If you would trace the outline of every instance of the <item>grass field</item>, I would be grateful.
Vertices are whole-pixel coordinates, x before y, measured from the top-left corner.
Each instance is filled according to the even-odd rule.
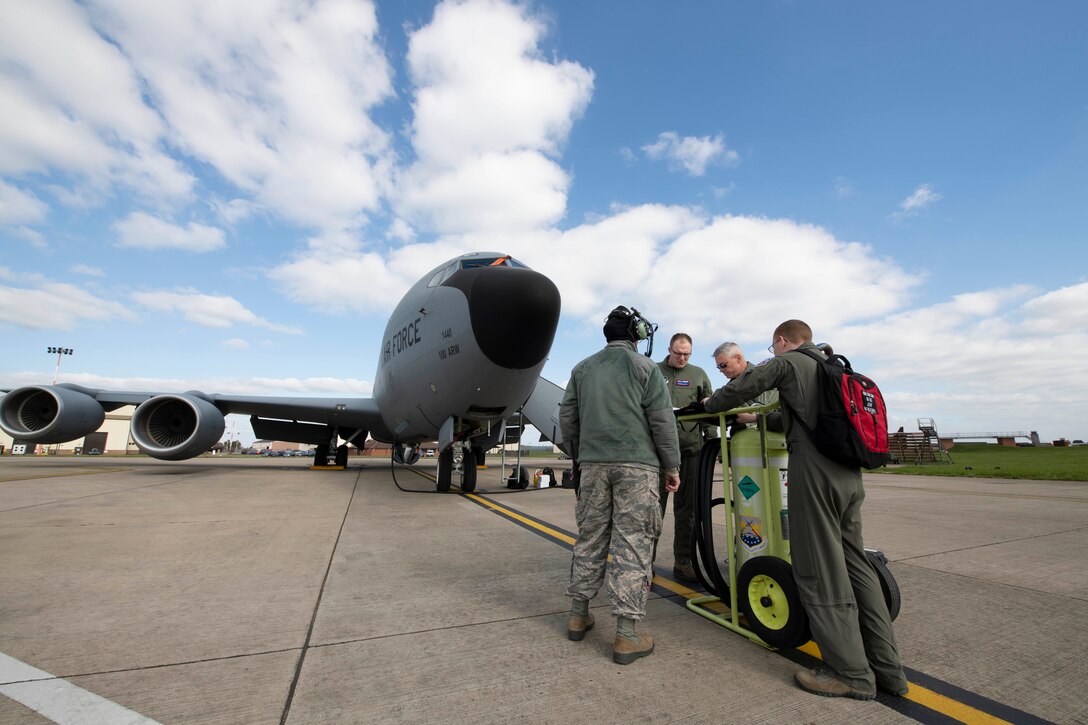
[[[1007,447],[981,443],[968,443],[955,445],[950,452],[953,464],[905,465],[896,465],[877,470],[882,473],[940,476],[975,477],[1044,480],[1088,481],[1088,446],[1058,447]]]

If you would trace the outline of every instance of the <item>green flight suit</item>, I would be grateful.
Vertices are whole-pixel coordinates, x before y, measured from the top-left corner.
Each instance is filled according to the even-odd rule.
[[[692,564],[692,535],[694,520],[694,500],[693,496],[698,457],[705,440],[717,437],[717,426],[696,422],[676,422],[681,454],[680,472],[681,484],[673,499],[674,519],[674,559],[676,564]],[[711,381],[703,369],[690,363],[681,369],[674,368],[666,359],[657,364],[665,381],[674,408],[680,408],[708,397],[713,391]],[[659,486],[660,506],[663,515],[666,509],[669,495],[664,486],[663,476]]]
[[[794,577],[811,624],[812,633],[826,663],[840,679],[855,687],[872,690],[874,686],[893,692],[902,691],[906,685],[888,612],[877,575],[865,556],[860,511],[865,496],[860,469],[844,466],[822,455],[794,419],[801,418],[810,428],[815,426],[817,385],[817,362],[800,352],[787,352],[770,359],[714,393],[706,405],[708,412],[719,412],[733,408],[769,389],[778,388],[789,451],[788,481],[791,552]],[[801,348],[819,351],[810,341]]]

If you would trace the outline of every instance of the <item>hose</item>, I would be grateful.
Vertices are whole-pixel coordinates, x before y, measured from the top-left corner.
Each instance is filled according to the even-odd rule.
[[[703,446],[697,459],[694,496],[693,549],[693,564],[696,575],[703,587],[711,594],[726,602],[729,600],[729,587],[723,576],[716,559],[713,536],[712,514],[713,508],[726,503],[725,497],[712,499],[715,469],[721,450],[721,439],[710,439]]]

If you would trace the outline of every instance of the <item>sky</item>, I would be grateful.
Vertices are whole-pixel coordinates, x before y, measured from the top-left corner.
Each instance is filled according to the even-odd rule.
[[[1043,439],[1088,439],[1088,43],[1088,6],[1080,2],[725,2],[579,1],[144,0],[0,0],[0,388],[57,381],[120,389],[302,395],[370,395],[386,318],[410,284],[449,258],[471,251],[506,252],[554,279],[562,295],[562,316],[544,376],[563,385],[574,363],[601,348],[603,317],[618,304],[636,307],[661,327],[653,354],[659,360],[676,330],[694,337],[693,361],[723,385],[710,353],[722,341],[739,342],[752,362],[763,360],[776,324],[798,317],[881,386],[889,408],[889,425],[916,431],[918,418],[932,418],[940,432],[1038,431]],[[54,345],[75,350],[57,365]]]

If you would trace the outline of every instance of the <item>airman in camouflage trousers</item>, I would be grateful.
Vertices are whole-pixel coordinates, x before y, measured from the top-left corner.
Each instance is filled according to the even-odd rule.
[[[571,582],[566,593],[571,597],[586,600],[593,600],[604,581],[606,567],[613,615],[638,621],[644,618],[648,587],[652,577],[652,551],[661,528],[662,518],[659,503],[659,469],[637,464],[587,464],[582,469],[576,515],[579,531],[571,567]],[[610,548],[613,558],[611,566],[607,566],[606,558]]]

